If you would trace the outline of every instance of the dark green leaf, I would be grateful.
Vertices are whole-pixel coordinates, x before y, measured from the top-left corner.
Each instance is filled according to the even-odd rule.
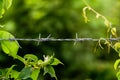
[[[18,79],[26,79],[30,77],[32,73],[32,67],[26,67],[22,69],[18,77]]]
[[[54,58],[53,62],[50,64],[53,65],[63,64],[61,61],[56,58]]]
[[[3,51],[7,54],[8,54],[13,57],[16,58],[17,53],[19,48],[19,45],[17,41],[1,41],[1,46]],[[10,33],[5,31],[0,31],[0,38],[6,39],[13,38],[15,37]]]
[[[37,80],[38,77],[40,72],[40,69],[34,69],[32,72],[31,78],[33,79],[31,80]]]
[[[51,77],[55,77],[56,80],[57,80],[57,79],[54,68],[51,66],[45,66],[44,69],[44,76],[46,73],[50,74]]]
[[[0,69],[0,71],[3,73],[1,74],[5,76],[8,70],[6,68],[4,69]]]
[[[2,71],[0,71],[0,75],[2,75]]]

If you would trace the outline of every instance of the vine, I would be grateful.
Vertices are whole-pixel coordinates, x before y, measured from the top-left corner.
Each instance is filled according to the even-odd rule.
[[[108,28],[107,33],[107,38],[109,33],[109,38],[115,37],[116,39],[117,37],[117,32],[116,28],[111,26],[111,22],[104,16],[99,13],[95,10],[84,0],[82,0],[86,6],[86,7],[83,8],[83,16],[85,20],[86,23],[90,20],[88,19],[86,14],[86,10],[93,11],[91,12],[95,13],[96,17],[97,18],[101,17],[104,21],[104,23],[107,27]],[[105,41],[104,44],[106,44],[108,48],[108,53],[110,51],[110,47],[115,50],[118,54],[119,58],[120,56],[120,44],[119,40],[115,42],[114,43],[109,40],[108,40],[104,38],[100,38],[99,42],[98,40],[98,44],[103,50],[103,47],[101,45],[101,40]],[[117,70],[116,76],[118,79],[119,80],[120,80],[120,66],[119,68],[120,64],[119,66],[120,62],[120,59],[117,59],[114,64],[114,69]]]

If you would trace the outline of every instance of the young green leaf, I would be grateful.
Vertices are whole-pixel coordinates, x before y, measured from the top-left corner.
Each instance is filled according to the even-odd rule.
[[[119,54],[120,52],[120,42],[116,42],[118,43],[115,43],[114,48]]]
[[[120,62],[120,59],[119,59],[115,61],[114,66],[115,71],[118,67]]]
[[[10,41],[6,40],[7,41],[3,40],[5,41],[1,41],[1,47],[4,52],[9,55],[15,58],[16,58],[17,53],[19,48],[19,45],[17,41],[12,41],[8,40]],[[4,39],[8,39],[13,38],[15,37],[10,33],[6,31],[0,31],[0,38]]]
[[[12,0],[3,0],[4,9],[6,9],[10,8],[10,7],[12,4]]]
[[[61,61],[56,58],[54,58],[52,63],[50,64],[53,65],[63,64]]]
[[[38,61],[38,57],[32,54],[27,54],[24,56],[24,60],[25,59],[31,62],[32,61],[33,62],[37,62]]]
[[[117,72],[116,76],[118,79],[119,80],[120,80],[120,72]]]
[[[4,15],[3,10],[3,0],[0,0],[0,18],[2,18],[3,13]]]
[[[26,61],[25,65],[28,66],[35,66],[38,60],[38,57],[32,54],[26,54],[24,57],[25,61]]]
[[[33,79],[31,80],[37,80],[38,77],[40,72],[40,69],[34,69],[32,72],[31,78]]]
[[[16,71],[17,70],[12,70],[10,75],[12,79],[13,78],[16,80],[20,72]]]
[[[11,4],[12,4],[12,0],[0,0],[0,18],[4,17],[3,16],[3,15],[8,8],[10,8]]]
[[[116,37],[117,37],[116,30],[116,28],[114,26],[111,30],[112,35]]]
[[[57,80],[57,79],[54,68],[53,67],[49,65],[50,66],[45,66],[44,69],[44,74],[43,75],[47,74],[46,73],[50,74],[51,77],[55,77],[56,80]]]
[[[18,79],[26,79],[30,77],[32,73],[32,67],[26,67],[22,69],[18,77]]]

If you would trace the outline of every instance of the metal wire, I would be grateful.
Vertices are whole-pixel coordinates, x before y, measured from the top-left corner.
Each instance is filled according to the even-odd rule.
[[[97,39],[93,38],[72,38],[74,39],[70,38],[62,39],[48,38],[49,37],[45,38],[33,38],[35,39],[29,38],[5,38],[7,39],[0,38],[0,41],[27,41],[40,42],[80,42],[87,41],[91,41],[95,42],[100,40],[100,39],[95,38]],[[102,38],[101,40],[104,39],[105,40],[116,41],[120,40],[120,38]]]

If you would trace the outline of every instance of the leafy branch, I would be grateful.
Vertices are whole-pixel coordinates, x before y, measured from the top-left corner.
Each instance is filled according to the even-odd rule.
[[[31,78],[33,80],[37,80],[39,76],[40,70],[43,69],[44,71],[43,77],[46,73],[50,74],[50,76],[55,78],[57,80],[57,79],[54,68],[52,67],[59,64],[64,64],[61,61],[56,58],[55,59],[53,54],[53,56],[44,56],[44,60],[38,59],[38,57],[32,54],[27,54],[23,57],[22,57],[18,55],[17,55],[19,47],[20,47],[18,42],[16,41],[18,40],[11,40],[13,41],[9,40],[13,38],[14,39],[16,38],[10,33],[6,31],[2,30],[0,30],[0,39],[4,39],[2,40],[0,40],[0,45],[4,53],[7,54],[15,59],[17,59],[24,63],[24,68],[19,72],[13,69],[16,65],[12,65],[11,67],[6,69],[7,70],[0,70],[0,80],[9,80],[9,79],[11,80],[13,78],[15,80],[19,80]],[[4,17],[3,16],[3,15],[7,9],[11,6],[12,2],[12,0],[0,0],[0,18]]]

